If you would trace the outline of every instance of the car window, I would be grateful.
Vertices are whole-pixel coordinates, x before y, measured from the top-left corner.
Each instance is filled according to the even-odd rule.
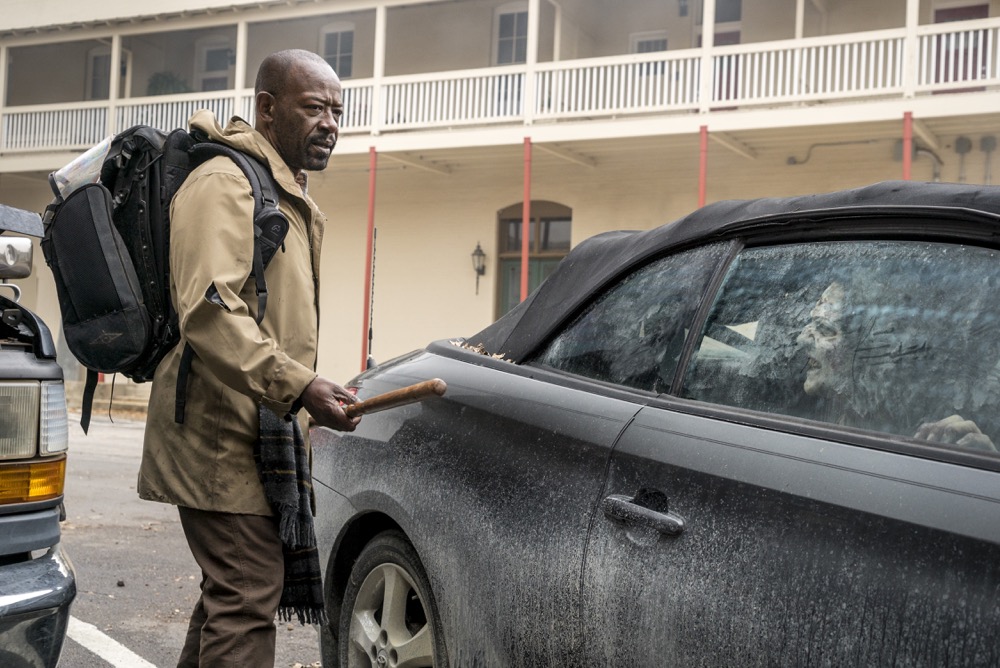
[[[595,301],[530,362],[608,382],[648,391],[663,392],[669,389],[685,339],[712,273],[730,245],[717,244],[659,259],[633,272]]]
[[[681,391],[686,398],[794,416],[958,446],[994,451],[1000,437],[996,408],[1000,395],[1000,301],[998,273],[1000,254],[990,249],[937,243],[868,241],[818,243],[747,249],[732,263],[701,333]]]

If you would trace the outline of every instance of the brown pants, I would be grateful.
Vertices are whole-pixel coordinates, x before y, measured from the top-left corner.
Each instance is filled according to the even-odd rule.
[[[273,668],[275,652],[275,620],[283,585],[283,555],[275,519],[271,517],[214,512],[178,507],[181,523],[191,551],[202,572],[201,595],[193,611],[177,668]]]

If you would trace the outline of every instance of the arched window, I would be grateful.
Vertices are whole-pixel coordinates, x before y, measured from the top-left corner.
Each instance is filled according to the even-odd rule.
[[[532,200],[531,205],[531,216],[529,234],[529,293],[538,287],[570,249],[572,225],[572,209],[556,202]],[[498,215],[499,240],[498,247],[499,296],[496,315],[502,315],[518,304],[520,299],[521,251],[523,204],[518,203],[499,210]]]
[[[322,26],[320,38],[320,53],[331,66],[341,79],[352,77],[353,63],[353,51],[355,24],[348,22],[336,22]]]

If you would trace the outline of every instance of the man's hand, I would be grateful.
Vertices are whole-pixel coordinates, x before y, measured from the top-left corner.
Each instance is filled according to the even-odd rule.
[[[341,431],[353,431],[362,418],[348,418],[340,404],[352,404],[358,401],[356,397],[340,385],[322,377],[316,377],[307,387],[301,396],[302,404],[317,425]]]
[[[914,438],[933,442],[954,444],[959,446],[995,452],[996,448],[991,439],[981,431],[974,421],[964,419],[959,415],[955,414],[941,420],[922,424],[917,431]]]

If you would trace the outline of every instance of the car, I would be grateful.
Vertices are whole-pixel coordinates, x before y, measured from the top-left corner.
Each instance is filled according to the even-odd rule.
[[[20,289],[8,280],[30,276],[32,265],[32,237],[42,237],[42,221],[38,215],[0,204],[0,233],[9,232],[30,236],[0,236],[0,424],[0,665],[12,668],[54,668],[59,660],[76,591],[75,571],[60,542],[60,523],[65,517],[63,499],[68,443],[68,426],[63,372],[56,360],[56,349],[50,331],[42,319],[19,302]]]
[[[661,228],[603,233],[580,243],[524,302],[477,334],[443,340],[365,371],[350,383],[362,400],[433,377],[447,382],[444,396],[365,416],[354,433],[312,432],[318,535],[329,623],[320,630],[324,666],[1000,666],[1000,337],[1000,186],[887,181],[836,193],[713,203]]]

